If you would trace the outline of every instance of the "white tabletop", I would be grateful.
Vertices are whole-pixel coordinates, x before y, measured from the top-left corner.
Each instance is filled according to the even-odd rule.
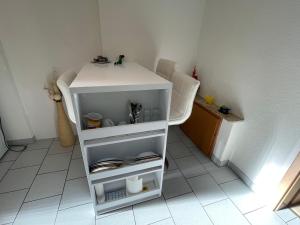
[[[107,64],[97,64],[89,63],[84,66],[80,71],[77,76],[71,84],[70,88],[72,92],[83,92],[81,93],[100,91],[118,91],[116,90],[124,91],[129,90],[158,89],[162,88],[162,89],[171,87],[171,83],[144,67],[136,63],[131,63],[127,62],[122,65],[117,65],[116,67],[113,63]]]

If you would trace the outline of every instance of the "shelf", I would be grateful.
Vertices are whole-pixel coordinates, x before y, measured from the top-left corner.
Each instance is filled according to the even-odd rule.
[[[88,140],[84,141],[84,146],[87,148],[93,147],[110,144],[114,144],[128,141],[132,141],[137,140],[149,138],[162,136],[166,133],[165,129],[161,129],[159,130],[149,131],[137,133],[129,134],[122,135],[109,137],[103,138],[99,138],[91,140]]]
[[[129,165],[125,163],[119,168],[91,173],[86,170],[89,187],[94,204],[95,212],[100,213],[108,212],[113,210],[135,204],[161,196],[162,185],[164,169],[164,160],[166,148],[170,102],[172,87],[171,83],[162,79],[155,74],[135,64],[121,67],[109,66],[101,66],[92,64],[86,66],[72,83],[71,88],[72,101],[74,106],[74,111],[76,118],[77,132],[81,147],[83,159],[86,169],[98,162],[111,158],[121,159],[125,162],[131,162],[143,153],[152,152],[160,156],[157,160]],[[85,129],[86,115],[91,112],[101,113],[103,119],[110,119],[116,124],[120,123],[124,125],[91,129]],[[143,183],[145,186],[149,182],[154,184],[142,192],[136,194],[118,193],[114,191],[126,189],[126,177],[138,176],[143,178]],[[144,112],[140,115],[144,115],[147,122],[132,124],[125,124],[120,122],[129,122],[129,102],[141,103]],[[98,203],[95,194],[95,184],[103,184],[103,189],[106,194],[106,201]],[[98,79],[98,84],[95,83],[93,77]],[[86,82],[79,81],[83,78]]]
[[[95,200],[96,206],[99,211],[101,211],[114,208],[115,207],[122,207],[126,204],[133,204],[137,201],[142,201],[148,198],[158,197],[160,194],[160,186],[156,177],[155,173],[151,173],[153,174],[149,174],[142,176],[141,176],[145,182],[142,187],[147,187],[148,189],[147,191],[143,191],[139,193],[133,194],[125,194],[125,196],[120,196],[120,198],[119,199],[109,200],[105,199],[105,201],[100,203],[101,202],[98,202],[97,198],[95,195]],[[106,195],[107,194],[114,191],[119,189],[112,189],[108,191],[106,191]],[[125,185],[120,189],[126,189]],[[121,179],[125,180],[127,178],[125,177]]]
[[[99,183],[103,183],[110,182],[114,180],[119,180],[124,178],[125,177],[137,175],[141,175],[154,172],[161,170],[162,170],[163,161],[161,158],[160,160],[156,160],[149,162],[143,163],[127,166],[121,167],[117,169],[108,170],[101,172],[95,173],[91,173],[90,172],[89,177],[92,182],[92,184]]]
[[[111,211],[121,208],[131,205],[132,205],[149,200],[160,197],[161,195],[160,188],[145,192],[144,192],[134,195],[114,201],[102,203],[103,204],[96,204],[95,209],[96,207],[96,211],[100,214]]]
[[[109,127],[105,127],[101,128],[93,129],[82,130],[80,133],[81,139],[85,140],[99,139],[99,137],[103,138],[108,137],[121,135],[125,135],[142,132],[166,129],[168,125],[168,122],[164,120],[160,121],[148,122],[143,123],[133,124],[131,124]]]

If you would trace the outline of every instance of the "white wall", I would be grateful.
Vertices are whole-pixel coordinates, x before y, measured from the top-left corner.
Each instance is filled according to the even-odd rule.
[[[119,54],[126,54],[127,60],[136,61],[153,70],[156,59],[162,57],[168,58],[179,62],[178,68],[184,71],[191,73],[192,68],[196,62],[197,49],[201,23],[202,13],[204,9],[205,0],[133,0],[99,0],[100,10],[100,17],[103,52],[114,60]]]
[[[207,3],[201,33],[199,55],[199,63],[201,75],[201,95],[210,94],[214,95],[220,104],[227,104],[232,107],[233,111],[243,116],[245,121],[235,126],[229,143],[227,147],[233,149],[231,161],[243,171],[254,183],[254,188],[261,190],[271,187],[281,178],[282,174],[300,149],[300,90],[299,86],[300,82],[300,0],[254,0],[250,1],[240,0],[209,0]]]
[[[53,0],[49,1],[45,0],[1,0],[0,5],[0,36],[6,55],[11,72],[22,101],[32,129],[34,134],[38,139],[56,136],[54,105],[47,97],[47,93],[43,88],[46,78],[54,69],[60,72],[71,67],[78,67],[100,53],[100,30],[98,8],[97,0]]]
[[[25,112],[16,88],[15,83],[9,69],[1,41],[0,42],[0,114],[1,120],[3,127],[4,132],[7,140],[19,140],[32,138],[33,134],[30,127],[26,117]]]

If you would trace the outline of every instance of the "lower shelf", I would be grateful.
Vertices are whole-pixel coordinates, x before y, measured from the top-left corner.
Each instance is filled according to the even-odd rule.
[[[143,191],[135,194],[130,194],[126,192],[126,178],[123,178],[123,180],[112,181],[111,183],[105,183],[103,187],[104,193],[101,198],[97,198],[95,193],[95,205],[97,213],[103,213],[109,211],[138,203],[147,200],[161,196],[161,188],[159,176],[161,176],[161,172],[155,172],[151,174],[145,174],[138,177],[143,179]],[[94,188],[98,184],[93,184]],[[102,183],[99,184],[103,185]]]
[[[99,204],[96,204],[96,210],[98,214],[100,214],[114,210],[139,203],[145,201],[160,197],[161,196],[161,192],[160,189],[156,189],[149,191],[140,193],[138,194],[129,196],[125,198],[120,199],[115,201],[111,201]]]

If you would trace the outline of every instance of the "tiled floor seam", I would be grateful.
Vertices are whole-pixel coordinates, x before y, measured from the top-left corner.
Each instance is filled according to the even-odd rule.
[[[285,222],[287,223],[292,222],[290,221],[297,219],[295,218],[299,218],[300,220],[300,216],[295,215],[295,217]],[[281,218],[280,215],[279,217]],[[294,212],[293,211],[293,213],[294,213]],[[282,218],[282,220],[283,220],[283,219]]]
[[[214,223],[211,217],[208,215],[207,211],[206,211],[205,206],[202,206],[202,204],[199,202],[200,205],[201,205],[202,208],[202,207],[205,213],[209,219],[211,221],[212,225],[214,225]],[[200,200],[197,198],[198,199],[198,201]],[[197,196],[196,196],[197,197]],[[213,204],[213,203],[212,204]]]
[[[246,217],[245,215],[252,212],[256,211],[265,207],[265,205],[263,206],[261,206],[248,212],[244,213],[243,213],[231,198],[223,189],[221,186],[221,183],[219,186],[221,189],[225,194],[228,198],[239,211],[244,217]],[[231,182],[230,180],[229,182]],[[226,183],[228,183],[227,181]]]
[[[230,197],[228,198],[235,207],[240,213],[249,223],[251,225],[250,221],[248,221],[246,215],[245,217],[246,213],[244,215],[243,213],[239,208]],[[258,210],[259,208],[255,210],[253,210],[253,212]],[[224,193],[226,194],[225,191]]]
[[[9,170],[12,170],[10,168],[12,167],[14,163],[12,163],[9,168],[4,174],[3,176],[0,180],[1,183],[2,181],[7,174]],[[15,162],[16,162],[16,161],[20,156],[22,154],[21,152],[15,160],[7,161],[8,162],[13,162],[11,161]],[[8,151],[11,151],[9,150],[5,153],[8,154]],[[3,163],[5,163],[4,161]]]
[[[18,211],[14,219],[13,223],[14,225],[15,221],[19,214],[21,209],[25,202],[25,200],[30,190],[30,189],[32,186],[35,180],[42,165],[46,157],[46,156],[49,151],[50,147],[49,147],[46,154],[45,155],[39,167],[39,169],[38,169],[36,174],[29,188],[28,189],[28,190],[20,207],[18,210]]]
[[[217,183],[219,186],[223,184],[229,183],[237,180],[240,180],[238,177],[232,180],[220,183]],[[215,179],[214,180],[215,182]],[[247,187],[248,187],[248,186],[247,185]],[[222,190],[223,190],[223,189],[222,188]]]
[[[17,168],[12,168],[8,170],[13,170],[24,169],[32,167],[36,167],[42,165],[40,164],[37,164],[33,165],[25,166]],[[46,156],[45,155],[45,157],[46,157]]]
[[[64,169],[62,170],[58,170],[47,172],[39,173],[36,175],[42,175],[54,173],[65,171],[69,172],[68,171],[68,169]]]
[[[56,222],[59,210],[63,196],[64,191],[67,180],[68,173],[70,168],[71,160],[72,162],[72,157],[74,153],[74,144],[73,146],[72,153],[70,159],[67,170],[66,176],[63,187],[61,196],[58,206],[58,210],[57,210],[54,222],[54,225],[56,224]]]
[[[172,214],[171,213],[171,212],[167,203],[167,199],[165,199],[165,198],[162,194],[162,197],[164,200],[167,208],[171,217],[174,224],[176,225],[175,221]]]
[[[91,202],[87,202],[89,203],[85,203],[79,204],[75,206],[68,207],[66,208],[56,210],[59,212],[74,208],[81,206],[87,205],[93,203]]]
[[[49,198],[61,196],[63,194],[55,194],[57,195],[53,195],[49,196],[36,199],[28,201],[23,201],[23,203],[29,203],[41,200],[48,199]]]
[[[199,203],[202,207],[203,208],[209,205],[219,202],[224,200],[229,199],[225,192],[221,189],[223,193],[227,196],[227,198],[220,200],[218,200],[214,202],[212,202],[208,204],[203,205],[198,198],[197,194],[195,193],[192,187],[188,181],[189,180],[185,179],[186,182],[192,191],[192,192],[196,197],[199,202]],[[206,175],[208,174],[205,174],[201,175],[197,176],[197,177],[205,175]],[[217,182],[216,184],[218,185]]]
[[[259,208],[250,212],[248,212],[242,215],[247,219],[247,221],[249,221],[249,224],[251,224],[251,223],[248,219],[247,218],[246,215],[254,212],[261,209],[265,208],[267,206],[263,206]],[[285,222],[287,221],[285,221],[278,215],[273,211],[273,213],[275,213],[280,220],[285,224],[286,224],[292,220]]]
[[[205,175],[207,175],[209,173],[205,168],[205,173],[200,174],[189,177],[187,177],[183,175],[184,178],[186,179],[190,179]],[[183,173],[180,168],[179,170]]]
[[[245,216],[245,215],[256,211],[262,209],[266,207],[266,205],[262,206],[261,206],[248,212],[242,214]]]
[[[29,188],[23,188],[21,189],[13,190],[11,191],[1,192],[0,195],[2,194],[6,194],[10,193],[24,190],[25,190]]]
[[[135,217],[134,208],[133,207],[135,206],[132,206],[132,211],[135,225],[137,225],[136,218]]]
[[[171,217],[169,217],[156,221],[152,223],[146,224],[148,225],[152,225],[159,222],[169,219],[172,219],[172,215]],[[175,223],[174,220],[173,222]],[[171,215],[171,214],[170,213],[170,215]]]
[[[75,177],[77,178],[66,179],[66,181],[70,181],[78,179],[86,178],[88,176],[84,175],[86,176]],[[67,175],[68,175],[68,174],[67,173]]]

